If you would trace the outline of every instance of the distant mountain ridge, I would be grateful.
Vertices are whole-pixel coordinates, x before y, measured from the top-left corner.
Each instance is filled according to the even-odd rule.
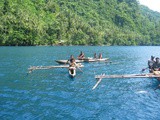
[[[110,1],[104,0],[54,0],[23,0],[25,1],[2,0],[0,3],[0,40],[0,45],[24,46],[31,45],[95,45],[160,45],[160,13],[151,10],[146,7],[141,5],[135,0],[114,0]]]

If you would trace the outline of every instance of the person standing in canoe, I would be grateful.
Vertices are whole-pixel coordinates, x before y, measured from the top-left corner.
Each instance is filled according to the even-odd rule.
[[[81,51],[80,55],[78,57],[79,60],[83,60],[85,57],[84,53]]]
[[[154,58],[156,57],[153,56],[152,55],[150,60],[148,60],[148,67],[150,72],[152,72],[153,68],[153,66],[155,62]]]
[[[99,54],[99,59],[102,59],[102,53]]]

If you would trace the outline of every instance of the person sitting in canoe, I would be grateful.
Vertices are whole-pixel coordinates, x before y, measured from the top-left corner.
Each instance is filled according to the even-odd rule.
[[[94,53],[94,59],[97,59],[97,55],[98,54]]]
[[[99,54],[99,59],[102,59],[102,53]]]
[[[160,71],[160,61],[158,57],[157,56],[156,60],[153,65],[153,70],[156,71]]]
[[[71,55],[70,58],[66,63],[70,63],[75,62],[75,59],[73,55]]]
[[[69,62],[70,60],[69,67],[69,73],[73,78],[76,74],[76,66],[77,66],[74,58],[72,54],[71,56],[70,58]]]
[[[71,62],[69,65],[69,67],[76,67],[76,62]]]
[[[148,60],[148,67],[150,72],[152,72],[153,66],[153,65],[155,62],[154,58],[156,57],[153,56],[152,55],[150,60]]]
[[[78,57],[79,60],[81,60],[85,58],[85,56],[83,52],[81,51],[80,55]]]

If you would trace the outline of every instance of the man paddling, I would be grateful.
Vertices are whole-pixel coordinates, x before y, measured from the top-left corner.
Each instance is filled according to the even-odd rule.
[[[150,72],[152,72],[153,68],[153,66],[155,62],[154,58],[156,57],[153,56],[152,55],[150,60],[148,60],[148,67]]]
[[[73,55],[71,55],[69,60],[67,60],[71,63],[75,62],[75,59]]]
[[[79,60],[81,60],[85,58],[85,56],[83,52],[81,51],[80,55],[78,57]]]
[[[71,55],[69,61],[68,59],[69,63],[69,73],[73,78],[76,74],[76,62],[73,56],[74,55]]]

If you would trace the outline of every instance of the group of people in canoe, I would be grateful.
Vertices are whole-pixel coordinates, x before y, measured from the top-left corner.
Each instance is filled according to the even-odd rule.
[[[81,60],[85,59],[85,54],[81,51],[80,55],[78,57],[79,60]],[[99,53],[99,57],[98,58],[96,53],[94,53],[94,57],[92,58],[97,59],[102,59],[102,53]]]
[[[99,57],[98,58],[96,53],[94,53],[94,59],[102,59],[102,53],[99,53]]]
[[[150,72],[156,71],[160,71],[160,61],[159,57],[156,57],[156,58],[153,56],[152,55],[150,60],[148,60],[148,67]]]
[[[73,63],[74,65],[76,61],[73,55],[71,55],[69,60],[66,62],[68,62],[72,65]],[[81,51],[79,56],[77,57],[79,61],[80,60],[84,60],[85,58],[85,54]],[[94,53],[94,57],[92,58],[97,59],[102,59],[102,53],[99,54],[99,56],[98,58],[96,53]]]

